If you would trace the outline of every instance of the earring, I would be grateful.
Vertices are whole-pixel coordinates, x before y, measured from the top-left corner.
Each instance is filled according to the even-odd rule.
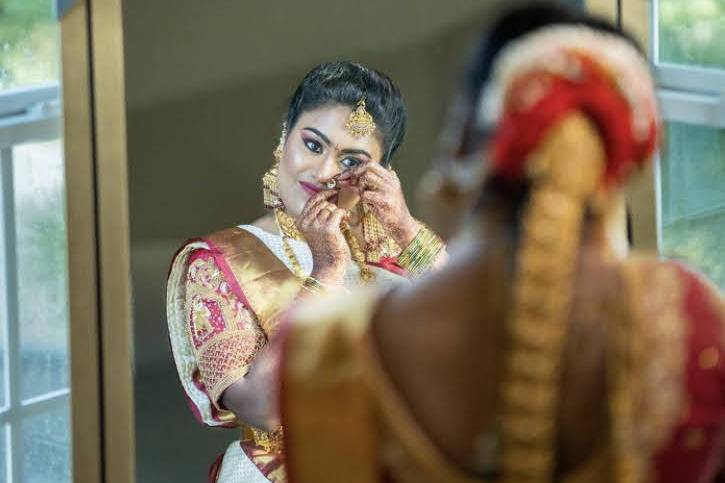
[[[287,126],[286,121],[283,122],[280,136],[279,141],[277,146],[273,152],[273,155],[277,163],[279,163],[282,157],[287,135]]]
[[[278,164],[281,159],[283,152],[284,146],[286,142],[287,133],[287,129],[286,122],[282,123],[282,128],[279,141],[277,146],[273,152],[273,155]]]
[[[278,179],[278,164],[276,163],[262,176],[263,194],[263,202],[266,209],[272,210],[281,208],[283,209],[284,205],[279,194]]]
[[[282,156],[287,134],[286,123],[283,123],[282,130],[278,145],[273,152],[275,163],[262,177],[263,193],[263,201],[265,208],[270,210],[279,209],[284,209],[284,205],[279,194],[278,176],[279,172],[279,163]]]

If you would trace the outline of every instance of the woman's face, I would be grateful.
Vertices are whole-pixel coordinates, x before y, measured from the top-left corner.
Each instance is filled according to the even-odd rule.
[[[341,172],[367,162],[380,162],[382,158],[382,146],[376,135],[356,137],[347,131],[345,126],[352,111],[351,107],[343,105],[322,106],[301,114],[287,137],[279,167],[279,192],[288,214],[296,218],[300,215],[308,199],[318,192],[325,189],[325,183]]]

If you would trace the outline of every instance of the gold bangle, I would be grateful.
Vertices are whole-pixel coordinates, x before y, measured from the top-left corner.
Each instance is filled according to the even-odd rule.
[[[400,254],[398,258],[398,264],[414,275],[419,275],[428,270],[435,261],[445,245],[441,239],[430,229],[423,225],[410,243]]]
[[[324,294],[328,291],[322,283],[316,279],[310,276],[308,276],[303,279],[302,283],[302,287],[308,291],[316,295]]]

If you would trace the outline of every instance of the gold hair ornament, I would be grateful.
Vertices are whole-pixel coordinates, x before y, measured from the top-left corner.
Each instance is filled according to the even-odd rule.
[[[345,126],[346,130],[355,137],[369,136],[375,131],[376,125],[372,116],[366,109],[366,105],[365,98],[362,98],[357,104],[356,108],[351,113]]]
[[[517,253],[519,264],[514,283],[514,302],[507,329],[510,345],[506,355],[505,369],[500,396],[501,460],[503,475],[502,482],[541,483],[553,481],[556,462],[557,411],[559,402],[561,361],[566,338],[580,238],[583,215],[588,202],[596,191],[604,172],[605,156],[602,140],[591,120],[575,112],[553,127],[528,162],[527,177],[533,181],[532,192],[523,219],[523,234]]]

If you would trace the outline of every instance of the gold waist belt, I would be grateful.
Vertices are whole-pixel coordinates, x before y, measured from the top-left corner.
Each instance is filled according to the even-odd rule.
[[[248,440],[252,440],[257,447],[268,453],[282,453],[283,449],[283,428],[280,427],[270,432],[260,430],[252,427],[246,426],[243,430],[243,439]]]

